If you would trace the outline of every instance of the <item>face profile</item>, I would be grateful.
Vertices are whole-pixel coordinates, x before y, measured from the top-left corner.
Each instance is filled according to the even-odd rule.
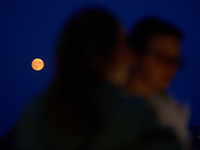
[[[153,36],[150,40],[147,45],[147,51],[142,58],[141,58],[143,62],[141,62],[142,64],[140,65],[141,69],[141,76],[143,76],[148,83],[151,88],[163,91],[163,90],[167,90],[171,82],[177,71],[180,64],[179,65],[180,55],[180,43],[179,39],[176,38],[169,34],[160,34]]]
[[[159,92],[165,92],[169,87],[172,81],[182,62],[181,55],[181,39],[182,35],[179,30],[169,23],[152,17],[142,19],[138,24],[137,23],[128,36],[128,40],[133,52],[135,53],[135,57],[132,58],[136,60],[133,68],[133,71],[128,88],[131,93],[134,92],[144,96],[144,95],[148,97],[154,93]]]

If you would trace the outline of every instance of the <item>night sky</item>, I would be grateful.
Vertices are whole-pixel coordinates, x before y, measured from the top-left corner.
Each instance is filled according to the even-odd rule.
[[[54,71],[54,58],[56,42],[60,33],[61,28],[66,19],[67,19],[77,10],[83,7],[96,5],[108,9],[116,15],[124,26],[127,31],[142,17],[153,15],[164,19],[172,23],[181,29],[184,34],[184,38],[182,42],[182,54],[187,60],[186,67],[179,71],[172,84],[169,91],[181,103],[188,103],[191,107],[191,117],[189,126],[200,126],[200,66],[200,0],[42,0],[1,0],[0,7],[0,48],[1,52],[0,59],[0,81],[1,85],[0,90],[0,136],[3,136],[15,123],[23,110],[31,99],[47,87],[53,77]],[[36,58],[42,58],[45,64],[44,68],[40,71],[36,71],[31,68],[31,61]]]

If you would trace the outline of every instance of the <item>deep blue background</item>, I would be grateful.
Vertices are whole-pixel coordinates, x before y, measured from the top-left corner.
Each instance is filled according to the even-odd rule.
[[[190,103],[191,107],[191,117],[189,126],[199,126],[200,124],[200,71],[200,57],[200,1],[198,0],[114,0],[42,0],[1,0],[0,5],[0,71],[1,69],[0,80],[1,85],[0,90],[0,137],[15,123],[21,112],[25,108],[27,104],[34,95],[45,88],[53,76],[54,68],[53,60],[54,58],[54,48],[63,23],[72,13],[83,6],[98,5],[102,6],[110,10],[115,14],[116,14],[127,30],[139,19],[147,15],[155,15],[173,23],[183,31],[185,36],[182,43],[182,53],[186,58],[188,62],[184,70],[180,71],[177,75],[170,89],[170,93],[177,97],[181,103]],[[45,65],[44,69],[38,72],[33,70],[31,67],[32,60],[38,57],[44,60]]]

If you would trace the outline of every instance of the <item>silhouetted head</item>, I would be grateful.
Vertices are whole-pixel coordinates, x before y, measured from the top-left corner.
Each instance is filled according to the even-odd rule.
[[[57,83],[59,83],[58,89],[66,90],[67,88],[70,93],[77,92],[83,93],[89,93],[85,90],[91,91],[89,90],[95,85],[96,81],[105,80],[111,80],[106,76],[115,74],[109,72],[112,70],[116,71],[119,67],[116,70],[116,64],[122,62],[120,65],[124,62],[122,59],[126,59],[125,57],[121,58],[123,54],[118,55],[121,51],[125,51],[126,40],[121,26],[117,20],[111,14],[104,10],[97,8],[91,8],[82,10],[72,16],[66,24],[63,31],[60,39],[58,43],[56,60],[57,74]],[[121,71],[118,75],[117,80],[122,80],[122,74],[126,71]],[[122,66],[121,69],[125,69]],[[75,95],[81,95],[80,93]]]
[[[130,45],[134,51],[136,55],[137,65],[137,73],[149,87],[150,88],[156,90],[166,90],[170,84],[181,62],[180,55],[180,42],[182,35],[180,31],[176,27],[169,23],[159,19],[153,18],[146,18],[137,23],[134,28],[130,32],[128,40]]]
[[[60,40],[58,44],[57,53],[57,69],[59,76],[63,76],[72,77],[74,80],[76,76],[81,76],[90,71],[94,71],[99,69],[103,69],[101,66],[102,61],[99,61],[103,59],[106,61],[108,58],[111,52],[116,45],[118,41],[118,34],[120,26],[116,19],[104,10],[98,9],[86,9],[79,12],[72,16],[72,17],[67,23],[62,33]]]
[[[181,40],[182,36],[182,34],[180,30],[171,24],[160,19],[158,19],[153,17],[150,17],[143,19],[135,25],[133,29],[130,32],[128,40],[129,40],[129,44],[133,47],[135,51],[138,55],[142,55],[146,53],[149,49],[148,50],[148,45],[150,41],[154,36],[159,35],[167,35],[175,38],[179,40]]]

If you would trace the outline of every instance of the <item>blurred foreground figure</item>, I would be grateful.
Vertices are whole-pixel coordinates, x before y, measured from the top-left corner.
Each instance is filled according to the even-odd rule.
[[[159,120],[163,126],[173,128],[176,135],[182,143],[183,147],[186,148],[189,146],[189,135],[187,127],[188,127],[189,113],[189,108],[180,104],[176,101],[170,96],[166,92],[172,80],[176,73],[179,68],[183,63],[180,53],[181,32],[170,24],[161,20],[154,18],[145,18],[138,23],[131,31],[129,37],[129,42],[132,48],[135,53],[135,58],[134,56],[135,64],[130,81],[128,85],[128,91],[133,95],[146,99],[152,107],[156,113]]]
[[[103,10],[97,9],[87,9],[76,14],[67,22],[58,44],[56,61],[57,65],[57,72],[55,80],[47,91],[39,97],[35,99],[25,112],[14,130],[5,139],[4,149],[19,150],[119,150],[162,150],[179,150],[180,146],[179,142],[170,130],[160,127],[151,111],[147,106],[145,101],[131,99],[120,89],[125,86],[129,75],[131,60],[130,56],[130,51],[126,43],[126,39],[121,26],[116,19]]]

